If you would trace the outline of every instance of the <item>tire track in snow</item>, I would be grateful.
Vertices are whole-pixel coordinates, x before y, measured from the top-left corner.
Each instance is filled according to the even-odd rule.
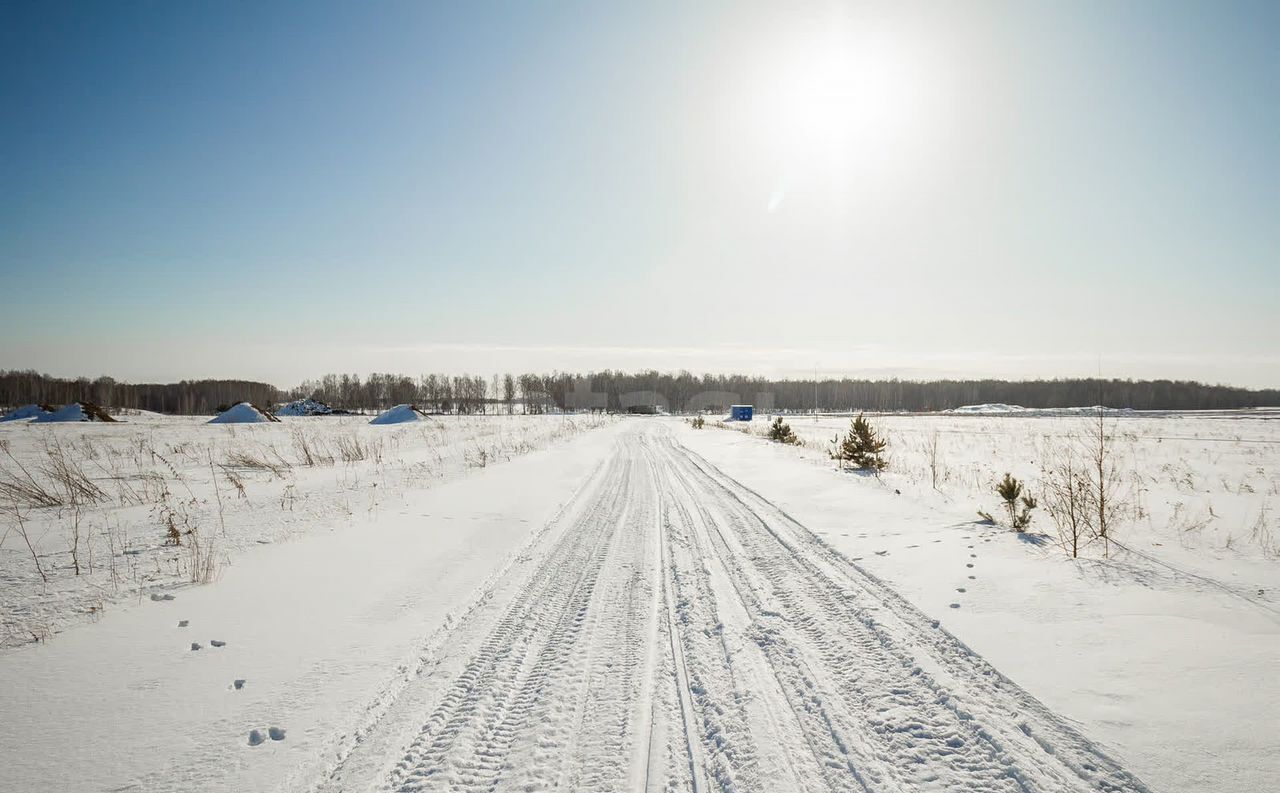
[[[660,460],[658,467],[666,473],[662,489],[672,500],[667,522],[668,542],[680,563],[670,571],[681,594],[679,599],[681,635],[696,673],[692,683],[702,717],[704,745],[714,780],[722,790],[814,790],[814,781],[833,773],[832,784],[854,780],[830,769],[835,758],[829,727],[809,708],[795,705],[808,695],[784,679],[751,648],[732,645],[749,642],[756,633],[754,621],[728,581],[719,580],[711,571],[713,553],[698,504],[699,494],[689,490],[684,480],[670,476],[670,461]],[[810,751],[794,756],[793,750],[807,745]],[[830,785],[820,785],[815,789],[830,789]]]
[[[790,516],[687,449],[671,444],[669,465],[698,482],[708,519],[715,523],[723,541],[721,561],[736,572],[753,598],[777,608],[784,619],[782,632],[806,657],[812,670],[836,689],[855,721],[849,725],[856,743],[872,747],[875,759],[866,771],[871,790],[1050,790],[1145,791],[1145,787],[1063,721],[884,584],[840,556]]]
[[[587,512],[584,520],[572,524],[549,554],[538,571],[516,596],[511,606],[458,676],[390,777],[393,790],[491,790],[502,769],[505,754],[538,700],[537,693],[548,677],[564,670],[564,651],[581,625],[577,617],[598,573],[607,531],[613,526],[608,516],[619,506],[626,481],[619,475]]]
[[[628,444],[616,450],[597,492],[587,496],[588,506],[568,526],[490,627],[460,626],[453,641],[474,646],[460,672],[446,684],[443,696],[389,776],[386,788],[391,790],[618,789],[649,768],[650,735],[636,712],[653,708],[654,663],[651,656],[657,616],[658,540],[653,512],[656,500],[648,466]]]
[[[368,759],[333,775],[330,790],[362,786],[395,791],[599,790],[990,791],[1146,791],[1145,787],[1067,724],[885,585],[828,547],[786,513],[673,440],[669,426],[638,421],[580,494],[558,530],[545,532],[527,552],[534,563],[519,568],[491,606],[474,608],[444,640],[449,660],[422,674],[404,700],[417,710],[416,722],[371,729],[363,743],[406,747],[374,774]]]
[[[672,579],[674,572],[666,514],[662,507],[665,502],[659,489],[657,500],[659,505],[658,512],[660,540],[660,572],[662,587],[662,606],[664,617],[664,634],[670,651],[665,663],[672,671],[680,718],[680,731],[688,764],[690,789],[695,793],[702,793],[704,777],[700,755],[693,743],[694,719],[688,666],[678,625]],[[646,460],[654,477],[655,487],[659,480],[651,455],[646,453]],[[668,756],[674,755],[669,745],[667,751]],[[646,789],[650,788],[650,780],[646,779]]]

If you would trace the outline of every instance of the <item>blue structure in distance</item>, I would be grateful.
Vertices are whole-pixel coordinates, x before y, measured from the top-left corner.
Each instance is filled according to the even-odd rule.
[[[734,421],[751,421],[753,417],[753,405],[731,405],[729,420]]]

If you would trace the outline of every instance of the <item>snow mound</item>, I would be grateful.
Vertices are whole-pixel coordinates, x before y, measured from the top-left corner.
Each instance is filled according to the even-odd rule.
[[[425,414],[413,405],[402,404],[393,407],[382,413],[370,421],[370,424],[379,425],[394,424],[418,421]]]
[[[274,417],[247,402],[241,402],[227,409],[207,423],[222,424],[251,423],[262,423],[275,421]]]
[[[51,414],[53,410],[34,404],[19,407],[10,413],[0,418],[0,422],[27,420]]]
[[[1029,410],[1025,407],[1000,403],[986,403],[988,404],[969,405],[943,411],[947,413],[960,414],[992,414],[1015,413],[1024,413]]]
[[[1029,408],[1001,403],[984,404],[963,406],[941,412],[949,414],[988,415],[1016,415],[1029,417],[1042,416],[1095,416],[1099,413],[1110,416],[1131,415],[1136,412],[1131,408],[1112,408],[1099,405],[1055,408]]]
[[[72,402],[57,410],[50,413],[43,413],[35,417],[31,423],[76,422],[87,422],[91,421],[110,422],[116,421],[104,409],[92,403],[86,402]]]
[[[334,411],[326,404],[317,400],[306,398],[292,401],[282,406],[275,412],[277,416],[303,416],[326,415],[330,414]]]
[[[1087,416],[1091,415],[1095,416],[1100,413],[1111,416],[1124,415],[1130,415],[1137,412],[1131,408],[1113,408],[1095,405],[1091,406],[1074,407],[1055,409],[1045,409],[1043,412],[1047,414],[1071,416]]]

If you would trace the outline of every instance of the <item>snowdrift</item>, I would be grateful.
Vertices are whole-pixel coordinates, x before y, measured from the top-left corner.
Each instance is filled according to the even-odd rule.
[[[278,420],[268,412],[260,409],[248,402],[241,402],[227,409],[207,423],[217,424],[264,423]]]
[[[98,421],[103,422],[113,422],[117,421],[102,408],[92,403],[86,402],[74,402],[50,413],[43,413],[35,417],[31,423],[76,422]]]
[[[304,416],[329,415],[334,411],[326,404],[317,400],[307,398],[292,401],[282,406],[274,413],[278,416]]]
[[[414,405],[402,404],[391,408],[371,420],[370,424],[377,425],[396,424],[417,421],[426,415]]]
[[[0,418],[0,422],[27,420],[36,418],[53,413],[54,409],[50,407],[33,404],[22,406],[17,408],[8,414]]]
[[[992,414],[1015,413],[1025,413],[1028,409],[1022,406],[1012,405],[1001,403],[986,403],[988,404],[968,405],[944,411],[945,413],[960,414]]]
[[[1026,417],[1045,416],[1083,416],[1096,415],[1100,412],[1107,416],[1131,415],[1137,412],[1130,408],[1113,408],[1102,406],[1086,406],[1055,408],[1029,408],[1001,403],[984,404],[963,406],[941,412],[948,414],[975,415],[1014,415]]]

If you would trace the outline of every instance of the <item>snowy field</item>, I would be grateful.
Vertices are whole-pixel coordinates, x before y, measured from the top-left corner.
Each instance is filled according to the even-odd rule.
[[[1220,572],[1226,563],[1241,592],[1258,589],[1250,584],[1273,582],[1280,556],[1280,411],[1260,410],[1235,412],[1147,414],[1117,411],[1103,418],[1118,476],[1117,496],[1122,504],[1117,540],[1134,553],[1145,552],[1208,573]],[[916,503],[954,514],[956,520],[975,520],[979,509],[1000,517],[994,486],[1006,472],[1026,482],[1031,493],[1043,493],[1044,469],[1067,449],[1086,450],[1097,423],[1096,414],[1073,416],[1024,410],[1017,413],[883,415],[869,418],[887,441],[890,466],[881,480]],[[804,445],[796,450],[801,457],[829,467],[833,438],[849,431],[850,417],[786,417]],[[769,417],[759,417],[751,423],[726,423],[724,427],[766,436]],[[1031,531],[1057,537],[1054,525],[1041,508]],[[1101,547],[1089,549],[1087,556],[1100,556]]]
[[[1000,516],[994,485],[1007,471],[1026,481],[1031,492],[1042,494],[1043,468],[1066,448],[1089,436],[1097,419],[1031,412],[871,416],[872,422],[889,440],[890,468],[878,479],[835,470],[827,454],[832,438],[849,430],[849,417],[787,417],[804,447],[784,446],[763,440],[769,418],[684,433],[695,448],[801,521],[827,543],[936,617],[996,667],[1124,756],[1143,779],[1164,790],[1268,790],[1280,776],[1280,678],[1274,673],[1280,654],[1280,410],[1213,413],[1130,414],[1107,417],[1124,506],[1108,556],[1098,542],[1084,548],[1078,560],[1069,559],[1042,504],[1025,536],[979,522],[978,509]]]
[[[5,518],[0,596],[9,645],[0,652],[0,790],[488,790],[1236,791],[1269,789],[1280,775],[1275,724],[1280,708],[1280,558],[1280,414],[1118,416],[1113,424],[1125,509],[1108,554],[1096,543],[1071,560],[1043,514],[1022,534],[979,522],[976,510],[997,511],[993,483],[1008,470],[1038,490],[1042,465],[1087,430],[1088,418],[1016,414],[872,417],[890,442],[891,467],[879,478],[834,470],[825,446],[849,418],[791,418],[803,447],[764,441],[762,417],[740,432],[668,418],[473,417],[377,427],[357,418],[287,418],[280,424],[209,426],[190,420],[142,416],[124,425],[0,425],[10,493],[21,495],[23,468],[61,504],[22,503]]]
[[[215,580],[248,548],[330,529],[395,506],[406,491],[428,487],[554,443],[607,421],[597,417],[487,416],[440,416],[393,426],[370,426],[368,416],[284,417],[279,423],[209,425],[207,417],[176,417],[142,413],[120,417],[120,424],[0,422],[0,643],[0,648],[47,640],[68,625],[96,619],[118,602],[164,596],[172,588]]]

